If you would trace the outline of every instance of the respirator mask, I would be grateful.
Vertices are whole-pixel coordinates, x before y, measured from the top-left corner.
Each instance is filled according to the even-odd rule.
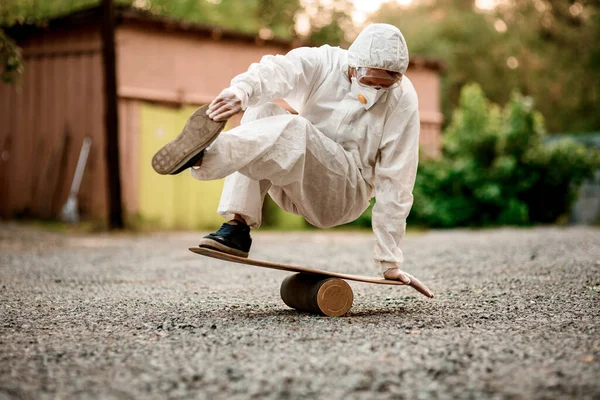
[[[402,75],[397,73],[391,73],[385,70],[363,67],[355,68],[355,76],[351,78],[351,92],[356,99],[363,105],[366,110],[370,109],[386,91],[398,87],[402,79]]]

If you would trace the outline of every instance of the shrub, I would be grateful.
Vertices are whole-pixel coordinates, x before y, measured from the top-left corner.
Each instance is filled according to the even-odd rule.
[[[542,116],[536,112],[530,99],[515,92],[505,108],[488,102],[479,86],[472,84],[462,89],[459,106],[442,138],[443,156],[438,159],[425,159],[420,162],[414,193],[414,204],[408,223],[437,227],[505,225],[523,225],[537,223],[552,223],[569,211],[578,188],[585,178],[592,177],[595,170],[600,167],[600,154],[596,149],[588,148],[569,139],[544,144],[545,135]],[[361,219],[362,226],[370,222],[368,211]]]

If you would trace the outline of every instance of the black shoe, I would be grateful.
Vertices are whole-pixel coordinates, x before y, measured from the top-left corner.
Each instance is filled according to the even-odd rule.
[[[250,228],[245,223],[235,220],[223,224],[219,230],[204,237],[200,242],[199,247],[208,248],[237,256],[247,258],[249,253],[252,242],[250,235]]]
[[[201,161],[204,155],[204,150],[200,152],[187,162],[182,165],[175,171],[170,173],[171,175],[175,175],[180,173],[186,170],[187,169],[191,168]]]

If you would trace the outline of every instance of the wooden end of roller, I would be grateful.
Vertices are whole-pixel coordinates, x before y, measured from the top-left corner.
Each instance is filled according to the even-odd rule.
[[[349,284],[342,279],[316,275],[298,273],[287,277],[282,283],[280,293],[282,299],[286,305],[295,309],[333,317],[341,316],[347,313],[352,306],[353,300],[353,293]]]

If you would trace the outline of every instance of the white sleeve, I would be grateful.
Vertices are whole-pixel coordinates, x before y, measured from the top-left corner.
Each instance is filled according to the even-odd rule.
[[[260,62],[251,64],[248,71],[237,76],[231,81],[231,87],[242,90],[247,96],[245,104],[253,106],[264,104],[268,102],[287,97],[294,92],[298,96],[308,96],[316,85],[316,81],[324,64],[328,61],[327,47],[323,46],[318,48],[304,47],[295,49],[284,55],[265,55]]]
[[[414,186],[418,162],[420,123],[418,109],[396,111],[385,124],[380,151],[380,155],[375,168],[375,197],[376,201],[372,213],[372,226],[376,239],[374,254],[375,263],[380,267],[382,272],[390,268],[399,267],[403,261],[403,256],[400,246],[406,230],[406,220],[413,203],[412,191]]]

